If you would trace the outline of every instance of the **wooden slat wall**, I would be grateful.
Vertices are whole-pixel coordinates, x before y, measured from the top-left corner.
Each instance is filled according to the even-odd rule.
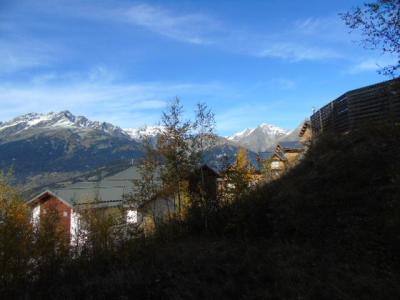
[[[396,79],[369,86],[348,92],[323,107],[311,116],[311,124],[314,135],[317,135],[325,131],[339,133],[343,133],[367,124],[400,124],[400,79]]]

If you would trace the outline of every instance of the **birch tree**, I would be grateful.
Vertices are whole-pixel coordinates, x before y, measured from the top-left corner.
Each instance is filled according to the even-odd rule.
[[[190,137],[191,137],[192,124],[188,121],[183,119],[183,107],[180,102],[179,98],[175,98],[175,99],[168,108],[167,111],[163,112],[161,123],[163,129],[158,139],[157,146],[159,152],[162,158],[161,173],[161,178],[163,182],[163,189],[170,195],[174,195],[174,200],[176,202],[178,217],[181,217],[183,200],[185,193],[184,182],[188,177],[190,173],[194,168],[191,151]]]

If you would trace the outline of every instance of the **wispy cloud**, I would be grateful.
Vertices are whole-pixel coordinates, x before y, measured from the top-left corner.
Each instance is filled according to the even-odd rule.
[[[121,21],[129,22],[161,35],[177,40],[195,44],[207,44],[212,43],[208,36],[219,29],[219,25],[217,21],[205,15],[199,14],[178,14],[165,8],[158,6],[146,4],[131,5],[127,10],[116,10],[114,16]]]
[[[208,45],[228,51],[252,56],[284,59],[293,62],[306,60],[313,61],[332,59],[342,57],[336,49],[326,46],[319,46],[318,40],[311,41],[308,37],[325,37],[332,24],[336,24],[337,20],[330,18],[311,19],[295,22],[287,28],[283,28],[280,33],[267,31],[262,33],[243,31],[228,26],[222,21],[204,14],[178,13],[160,6],[145,4],[138,4],[123,10],[115,10],[112,17],[116,21],[125,21],[144,28],[155,33],[177,40],[194,44]],[[308,42],[303,40],[308,38]]]
[[[385,67],[386,66],[391,65],[396,63],[396,60],[393,58],[385,56],[382,56],[378,58],[368,58],[358,62],[353,65],[349,68],[348,73],[353,74],[357,74],[365,72],[372,72],[377,71]]]
[[[178,11],[170,7],[158,5],[140,3],[113,7],[97,7],[90,10],[86,5],[77,16],[116,23],[126,23],[177,41],[198,45],[204,45],[217,48],[225,51],[250,56],[282,59],[294,62],[306,60],[311,61],[318,61],[342,57],[339,51],[330,45],[320,45],[318,40],[323,40],[330,25],[334,23],[333,18],[297,20],[277,32],[272,32],[267,29],[262,32],[249,31],[230,26],[222,20],[213,15],[202,13],[195,13],[184,11]]]
[[[0,40],[0,73],[7,73],[19,71],[25,69],[41,67],[48,65],[54,61],[54,49],[48,45],[45,44],[38,41],[35,41],[28,39],[10,40]]]
[[[261,50],[257,55],[261,57],[268,57],[284,59],[293,62],[304,61],[306,60],[311,61],[331,59],[335,58],[339,58],[342,56],[335,51],[327,48],[323,48],[293,43],[287,42],[289,43],[276,43]]]
[[[2,108],[0,112],[0,120],[6,120],[22,113],[56,111],[68,109],[75,113],[87,115],[92,118],[112,122],[117,125],[133,127],[156,123],[161,111],[169,100],[176,96],[184,97],[195,94],[217,93],[221,87],[213,83],[196,84],[186,83],[153,82],[139,83],[123,83],[111,80],[107,80],[108,76],[104,70],[104,78],[99,77],[95,80],[90,76],[91,72],[84,76],[76,74],[68,76],[51,73],[32,78],[31,82],[17,83],[3,82],[0,86],[0,104]]]
[[[291,62],[306,61],[317,61],[335,59],[342,57],[340,48],[333,44],[342,41],[347,33],[339,22],[339,17],[311,18],[296,20],[277,30],[262,28],[252,31],[244,29],[240,24],[234,25],[229,24],[214,14],[203,12],[194,12],[183,9],[178,9],[172,5],[159,5],[147,3],[137,3],[117,2],[111,6],[108,2],[101,2],[95,6],[89,2],[74,2],[75,5],[68,5],[63,1],[57,1],[57,4],[46,2],[33,5],[37,5],[36,10],[56,14],[68,15],[74,18],[79,18],[101,22],[111,22],[117,24],[127,24],[179,42],[212,47],[228,52],[250,56],[286,60]],[[24,66],[37,64],[43,57],[35,55],[36,59],[8,59],[8,64],[18,61]],[[341,40],[336,40],[337,36],[341,36]]]
[[[321,61],[347,58],[343,50],[344,45],[349,46],[351,42],[346,28],[344,24],[337,15],[333,16],[319,17],[311,17],[294,21],[285,28],[283,28],[277,33],[268,37],[267,43],[255,54],[262,57],[269,57],[283,59],[291,62],[306,61]]]
[[[341,19],[339,15],[335,14],[334,15],[315,17],[310,17],[303,19],[297,20],[294,22],[293,29],[300,34],[307,36],[318,37],[324,40],[335,41],[349,42],[349,30]]]

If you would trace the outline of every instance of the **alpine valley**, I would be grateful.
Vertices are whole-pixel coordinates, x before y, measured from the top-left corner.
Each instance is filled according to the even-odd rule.
[[[50,186],[62,182],[66,183],[97,176],[101,176],[122,170],[139,158],[143,153],[140,141],[140,131],[134,128],[124,129],[109,123],[88,120],[86,117],[73,115],[68,110],[56,113],[52,112],[47,114],[32,113],[20,116],[5,122],[0,122],[0,170],[5,171],[12,170],[14,179],[20,186],[22,191],[29,194],[46,186]],[[269,124],[261,124],[260,126],[237,133],[227,138],[218,137],[217,145],[207,153],[207,163],[218,167],[221,156],[226,156],[233,162],[240,146],[248,149],[251,161],[256,162],[257,152],[267,157],[279,141],[297,138],[296,130],[291,132]],[[145,129],[144,134],[156,137],[161,127],[153,126]]]

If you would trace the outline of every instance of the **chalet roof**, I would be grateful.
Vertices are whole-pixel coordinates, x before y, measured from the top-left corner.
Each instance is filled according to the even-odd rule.
[[[265,151],[263,152],[259,152],[258,155],[260,159],[265,160],[266,160],[272,157],[274,153],[275,152]]]
[[[67,206],[72,207],[72,205],[70,202],[66,201],[62,198],[57,195],[57,194],[50,190],[45,190],[33,198],[28,201],[27,203],[29,204],[33,204],[37,202],[50,196],[56,197],[62,202],[67,205]]]
[[[106,177],[99,181],[83,181],[71,184],[61,188],[57,188],[50,191],[47,190],[34,197],[34,198],[28,202],[33,202],[41,198],[47,193],[55,196],[67,204],[72,207],[86,206],[88,205],[98,207],[115,207],[123,205],[126,199],[134,190],[133,180],[140,179],[140,175],[136,166],[132,166],[125,170],[111,176]],[[208,169],[218,176],[218,173],[212,168],[206,165],[201,166]]]
[[[33,198],[30,202],[32,202],[41,197],[47,192],[65,202],[72,207],[89,205],[93,205],[97,207],[115,207],[123,204],[123,200],[133,191],[133,180],[139,178],[137,167],[131,167],[114,175],[107,177],[99,181],[83,181],[72,184],[65,187],[55,189],[50,191],[46,191]]]
[[[277,146],[277,148],[279,148],[283,150],[302,150],[306,147],[303,144],[298,141],[288,141],[284,142],[280,142]]]

